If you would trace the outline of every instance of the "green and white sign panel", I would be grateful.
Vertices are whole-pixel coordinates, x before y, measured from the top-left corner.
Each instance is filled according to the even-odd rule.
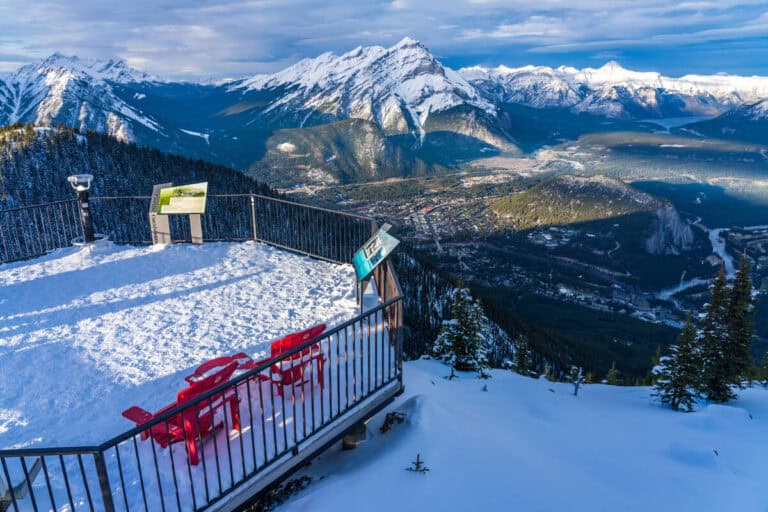
[[[368,278],[376,267],[396,248],[400,241],[382,229],[379,229],[355,254],[353,257],[353,264],[358,280],[363,281]]]
[[[160,189],[157,213],[161,215],[184,214],[201,214],[205,213],[208,182],[193,184]]]

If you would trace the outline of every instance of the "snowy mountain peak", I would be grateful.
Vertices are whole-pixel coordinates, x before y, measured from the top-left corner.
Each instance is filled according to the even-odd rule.
[[[405,38],[390,48],[378,46],[360,47],[341,55],[326,52],[315,58],[305,59],[282,71],[271,75],[259,75],[232,84],[230,90],[285,90],[266,111],[305,111],[307,119],[316,114],[344,118],[350,117],[371,120],[389,132],[402,133],[421,131],[429,115],[461,105],[467,105],[489,112],[495,112],[495,107],[480,96],[464,77],[444,66],[419,42],[410,38]]]
[[[748,115],[748,117],[755,121],[760,120],[768,120],[768,99],[759,102],[755,104],[751,105],[746,108]]]
[[[619,75],[625,75],[633,72],[623,67],[618,61],[612,60],[607,62],[598,69],[604,73],[609,73]]]
[[[140,125],[158,133],[160,127],[137,109],[129,105],[113,91],[113,85],[140,82],[156,82],[155,78],[148,74],[130,67],[124,60],[114,58],[107,60],[86,59],[55,53],[39,62],[23,66],[0,81],[0,125],[23,122],[41,125],[63,124],[105,132],[121,140],[134,140],[135,128]]]
[[[634,87],[662,87],[662,78],[660,74],[656,72],[640,72],[627,69],[623,67],[616,61],[610,61],[599,68],[585,68],[571,77],[574,79],[581,82],[591,83],[595,85],[607,85],[611,86],[618,85]],[[565,74],[571,74],[569,69]]]
[[[412,38],[406,36],[393,46],[392,48],[418,47],[425,48],[419,41]]]
[[[42,60],[37,65],[33,64],[24,67],[20,70],[33,70],[40,74],[51,71],[66,71],[75,75],[86,76],[98,80],[105,80],[122,83],[158,81],[158,79],[149,74],[129,66],[123,59],[113,58],[107,60],[91,59],[85,59],[75,56],[66,56],[57,52]]]

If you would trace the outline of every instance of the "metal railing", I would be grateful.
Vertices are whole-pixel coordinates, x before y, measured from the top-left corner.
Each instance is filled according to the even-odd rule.
[[[0,451],[0,511],[51,510],[130,511],[205,510],[224,500],[228,495],[280,467],[291,467],[291,459],[364,406],[383,392],[393,396],[402,389],[402,347],[403,299],[400,286],[390,261],[375,269],[373,280],[379,303],[352,319],[198,397],[153,418],[146,423],[95,446],[13,449]],[[209,197],[203,240],[256,240],[327,261],[350,263],[354,251],[378,228],[372,219],[256,195]],[[38,219],[33,236],[18,226],[3,226],[21,246],[3,246],[18,259],[69,245],[67,239],[78,235],[76,202],[64,202],[0,212],[17,220]],[[148,243],[147,197],[115,198],[101,197],[90,200],[96,228],[119,243]],[[142,442],[142,434],[158,427],[167,434],[184,417],[198,418],[196,432],[200,432],[200,417],[209,412],[224,429],[199,441],[200,465],[191,465],[186,441],[161,447],[150,438]],[[280,394],[269,376],[272,370],[288,369],[307,350],[324,357],[324,364],[308,364],[306,382],[284,385]],[[233,425],[234,417],[223,408],[214,411],[214,402],[223,395],[236,397],[239,425]],[[174,240],[189,240],[189,226],[175,220],[171,227]],[[108,222],[108,213],[120,212],[118,219]],[[125,223],[136,227],[120,229]]]
[[[76,199],[70,199],[46,204],[0,210],[0,263],[21,260],[41,255],[53,250],[71,245],[72,239],[82,235],[82,226],[79,218],[78,205]]]
[[[348,263],[354,252],[371,235],[371,218],[296,203],[262,195],[245,194],[241,195],[212,195],[208,197],[206,213],[202,218],[204,241],[234,241],[255,240],[329,261]],[[83,235],[77,208],[77,201],[73,199],[59,202],[0,211],[0,262],[6,263],[40,256],[53,250],[70,246],[74,238]],[[95,229],[117,244],[151,244],[151,235],[148,219],[150,196],[127,196],[123,197],[91,197],[90,209]],[[172,240],[179,242],[191,241],[188,217],[183,215],[170,216]]]

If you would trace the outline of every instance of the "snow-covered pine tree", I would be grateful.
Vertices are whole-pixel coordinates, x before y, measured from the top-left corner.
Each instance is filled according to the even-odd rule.
[[[525,376],[532,376],[532,355],[530,345],[526,336],[521,334],[516,341],[515,346],[513,369],[515,372]]]
[[[645,386],[652,386],[656,384],[656,378],[653,370],[660,364],[662,354],[661,353],[661,346],[657,345],[656,351],[651,359],[651,369],[648,373],[645,379]]]
[[[483,327],[481,331],[485,340],[485,344],[487,348],[487,360],[489,368],[510,368],[513,366],[514,352],[514,340],[499,326],[494,322],[490,321],[484,314],[482,320]]]
[[[434,346],[434,354],[450,364],[458,371],[482,371],[487,365],[486,342],[482,333],[482,325],[483,313],[481,305],[473,298],[469,290],[465,288],[458,288],[454,293],[451,311],[452,319],[444,322]]]
[[[656,383],[654,387],[654,395],[659,397],[662,403],[669,404],[672,409],[691,412],[701,384],[701,351],[698,345],[698,334],[690,316],[683,329],[677,345],[670,347],[671,355],[662,357],[659,364],[653,370]]]
[[[733,281],[727,315],[728,343],[726,353],[726,357],[728,364],[729,381],[741,387],[743,381],[752,365],[750,354],[753,335],[753,326],[751,318],[754,312],[754,301],[752,297],[752,282],[750,276],[750,266],[746,254],[742,254],[739,268]]]
[[[709,303],[705,306],[705,316],[701,325],[702,363],[702,389],[708,400],[716,402],[725,402],[736,397],[731,387],[732,381],[728,349],[728,316],[729,292],[725,271],[722,267],[711,287],[711,295]]]
[[[606,376],[606,383],[610,385],[619,385],[619,372],[614,361],[608,372]]]

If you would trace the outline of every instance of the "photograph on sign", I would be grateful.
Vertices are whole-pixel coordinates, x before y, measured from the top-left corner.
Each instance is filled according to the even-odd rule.
[[[381,229],[371,238],[357,251],[353,257],[353,264],[358,280],[361,281],[369,277],[377,265],[381,263],[394,249],[400,242],[394,237]]]
[[[165,188],[161,189],[160,192],[157,213],[162,215],[177,214],[201,214],[205,213],[208,182]]]

